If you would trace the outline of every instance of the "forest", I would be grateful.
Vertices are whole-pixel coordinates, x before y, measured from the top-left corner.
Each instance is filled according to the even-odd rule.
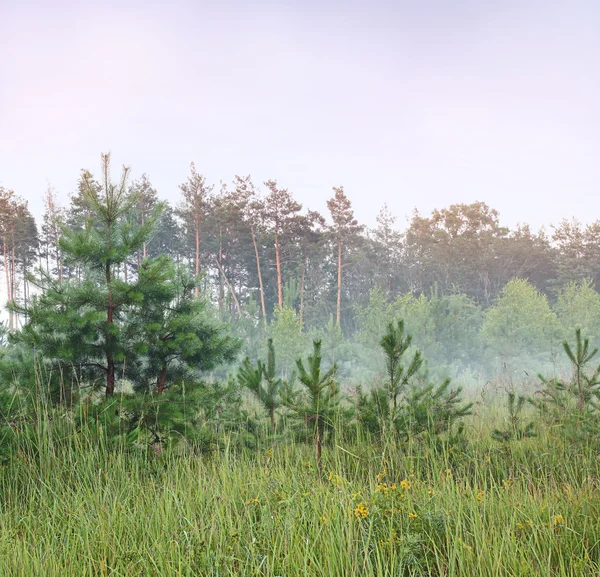
[[[255,184],[248,175],[214,186],[192,164],[174,203],[164,202],[146,174],[132,181],[127,167],[115,178],[108,153],[103,155],[97,175],[84,169],[66,207],[51,187],[45,192],[43,220],[38,224],[17,191],[0,188],[0,233],[7,305],[0,349],[0,508],[0,575],[419,575],[596,575],[600,568],[600,369],[596,346],[600,336],[600,220],[586,226],[571,218],[534,233],[526,224],[510,229],[501,225],[499,213],[485,203],[453,204],[424,216],[415,210],[404,231],[384,205],[373,229],[362,224],[342,186],[330,190],[325,215],[302,205],[281,179]]]

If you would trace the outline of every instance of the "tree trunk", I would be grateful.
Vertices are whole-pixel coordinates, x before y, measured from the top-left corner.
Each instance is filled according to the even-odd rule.
[[[14,301],[16,300],[16,277],[15,254],[15,249],[14,238],[12,238],[11,241],[12,242],[11,255],[11,300]],[[11,312],[12,320],[11,325],[16,328],[16,319]]]
[[[276,232],[275,237],[275,241],[276,263],[277,274],[278,296],[278,304],[280,309],[283,308],[283,293],[282,280],[281,267],[278,235]]]
[[[275,433],[275,411],[274,407],[270,407],[269,409],[270,419],[271,424],[272,432]]]
[[[254,227],[251,227],[251,231],[255,254],[257,266],[257,271],[259,283],[259,287],[262,313],[264,328],[267,329],[267,319],[265,303],[264,295],[263,282],[262,278],[260,262],[259,253],[256,240],[255,234]]]
[[[5,235],[3,242],[4,256],[4,264],[6,280],[7,298],[8,303],[11,301],[11,297],[9,273],[9,263],[7,247],[7,239]],[[13,315],[11,311],[9,311],[9,326],[11,333],[13,329]]]
[[[195,275],[197,279],[199,275],[199,263],[200,241],[199,219],[196,215],[195,224]],[[199,289],[197,284],[195,290],[195,296],[197,300],[199,297]]]
[[[341,315],[341,298],[342,276],[342,243],[341,239],[338,239],[338,262],[337,295],[336,320],[337,327],[340,325]]]
[[[234,290],[223,270],[217,258],[216,262],[223,279],[224,279],[226,284],[229,289],[237,311],[239,317],[241,317],[241,308],[240,306]]]
[[[302,334],[303,328],[303,317],[304,301],[305,279],[305,264],[303,264],[301,279],[300,296],[299,318],[300,324],[300,331]]]
[[[106,391],[106,396],[110,396],[114,394],[115,386],[115,366],[113,353],[112,349],[113,339],[111,332],[114,320],[114,304],[112,291],[110,286],[111,282],[111,274],[110,263],[107,261],[105,269],[105,274],[108,292],[107,320],[106,341],[107,378]]]
[[[315,440],[316,444],[316,451],[317,465],[320,476],[322,472],[322,442],[321,433],[319,429],[318,423],[317,422],[316,431],[316,436]]]
[[[218,304],[219,312],[222,320],[223,318],[223,310],[224,292],[223,273],[221,272],[219,276],[219,283]],[[219,270],[222,271],[223,252],[222,245],[222,227],[220,227],[219,244],[219,254],[218,256]]]
[[[145,241],[143,244],[143,255],[144,261],[147,257],[147,245]],[[145,224],[145,212],[143,209],[142,214],[142,226],[146,225]]]
[[[167,375],[167,367],[163,366],[159,375],[157,378],[157,390],[158,394],[162,394],[164,392],[166,379]]]

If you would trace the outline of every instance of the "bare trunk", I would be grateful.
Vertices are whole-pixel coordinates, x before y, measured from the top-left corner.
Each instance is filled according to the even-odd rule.
[[[316,454],[318,470],[320,476],[322,472],[322,441],[320,431],[317,423],[316,432],[316,436],[315,440],[316,444]]]
[[[165,365],[161,370],[160,374],[157,378],[157,390],[158,394],[162,394],[164,392],[167,374],[167,368]]]
[[[199,275],[199,254],[200,250],[199,221],[198,217],[196,217],[195,226],[195,275],[197,279]],[[199,289],[196,285],[195,294],[196,300],[199,296]]]
[[[113,339],[111,332],[114,320],[114,305],[113,296],[110,284],[111,284],[111,276],[110,263],[107,261],[105,269],[105,274],[108,291],[107,322],[106,341],[107,378],[106,391],[106,396],[114,395],[115,385],[115,366],[113,353],[112,349]]]
[[[5,236],[3,243],[4,249],[4,264],[6,280],[7,300],[9,302],[11,301],[10,280],[8,252],[7,249],[7,240]],[[13,318],[12,313],[13,312],[9,311],[9,327],[12,332],[13,329]]]
[[[283,308],[283,293],[282,280],[281,267],[278,235],[276,232],[275,237],[275,241],[276,263],[277,274],[278,296],[278,302],[279,308]]]
[[[262,278],[260,262],[259,253],[256,240],[255,234],[254,227],[251,227],[252,238],[254,247],[257,266],[257,271],[259,283],[259,287],[262,313],[264,328],[267,329],[267,319],[265,303],[264,295],[263,282]]]
[[[15,254],[15,250],[14,239],[12,239],[11,260],[11,300],[14,301],[16,300],[16,285],[15,287],[16,279]],[[16,328],[16,318],[14,318],[14,314],[11,313],[11,328]]]
[[[300,295],[300,306],[299,311],[300,329],[301,333],[303,330],[303,315],[304,301],[305,279],[305,266],[303,265],[301,280]]]
[[[341,298],[342,276],[342,243],[340,238],[338,241],[338,265],[337,294],[336,323],[338,327],[340,325],[341,315]]]
[[[221,273],[219,277],[219,287],[218,302],[219,312],[222,319],[223,309],[224,292],[223,279],[223,274]],[[222,261],[223,256],[222,245],[222,227],[220,227],[219,250],[218,260],[219,264],[219,268],[222,272]]]
[[[216,262],[220,272],[232,296],[232,300],[233,300],[239,317],[241,317],[241,308],[240,306],[234,290],[223,270],[220,263],[216,258]]]
[[[143,259],[145,260],[147,257],[147,245],[145,241],[143,244]],[[142,212],[142,226],[146,225],[145,224],[145,215],[143,210]]]

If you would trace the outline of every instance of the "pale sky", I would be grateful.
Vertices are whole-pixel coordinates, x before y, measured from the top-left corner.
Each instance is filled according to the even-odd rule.
[[[455,203],[482,200],[500,211],[503,224],[530,223],[534,229],[573,215],[588,223],[600,217],[600,1],[510,0],[331,1],[134,1],[0,0],[0,184],[28,199],[35,216],[41,215],[41,197],[50,182],[65,203],[83,167],[99,173],[100,152],[112,151],[116,179],[121,163],[131,165],[134,179],[146,171],[161,197],[176,201],[192,161],[213,183],[250,173],[257,184],[272,177],[291,190],[305,206],[323,211],[332,186],[343,185],[361,222],[371,225],[384,201],[399,218],[400,229],[415,207],[424,213]]]

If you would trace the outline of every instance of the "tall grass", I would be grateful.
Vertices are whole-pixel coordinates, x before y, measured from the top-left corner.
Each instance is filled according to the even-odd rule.
[[[535,438],[502,444],[492,441],[489,434],[496,416],[485,414],[470,418],[466,438],[445,441],[430,439],[401,444],[357,435],[323,448],[323,473],[317,471],[312,446],[300,443],[265,443],[264,448],[251,451],[236,449],[224,442],[223,449],[208,456],[195,453],[192,447],[157,454],[151,450],[112,449],[98,431],[75,431],[67,418],[41,419],[29,434],[18,439],[13,457],[0,471],[0,575],[5,576],[208,576],[251,575],[270,576],[331,575],[524,576],[529,575],[572,576],[597,575],[600,565],[600,461],[591,446],[570,447],[556,430],[545,429]]]

